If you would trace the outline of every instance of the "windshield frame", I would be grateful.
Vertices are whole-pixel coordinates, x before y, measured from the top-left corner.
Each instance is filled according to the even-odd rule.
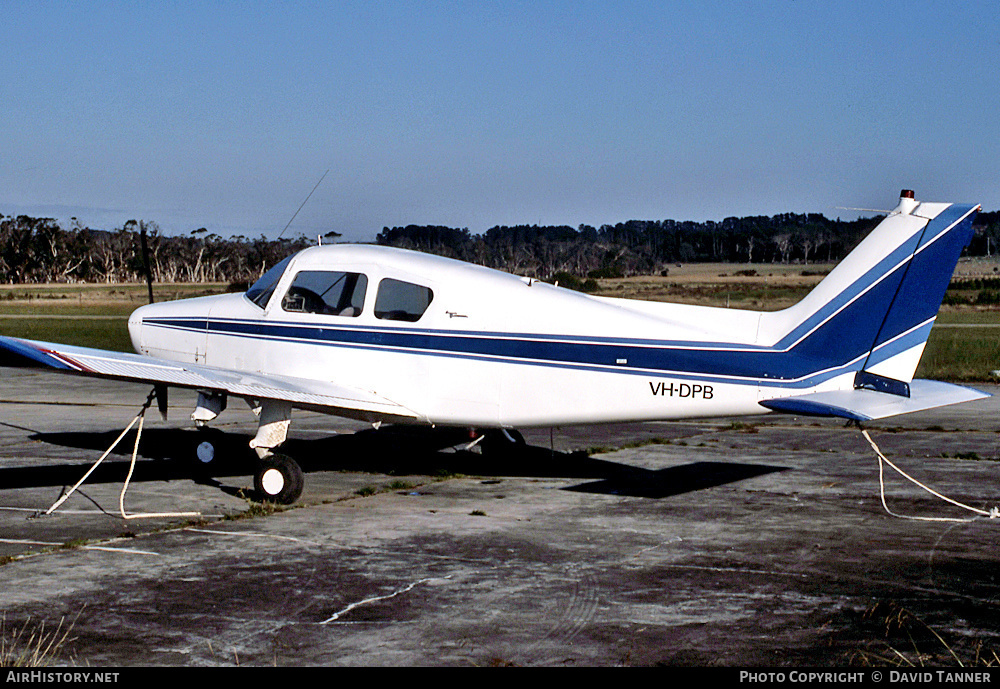
[[[265,310],[279,283],[295,254],[293,254],[278,262],[263,274],[244,294],[248,300],[260,309]]]

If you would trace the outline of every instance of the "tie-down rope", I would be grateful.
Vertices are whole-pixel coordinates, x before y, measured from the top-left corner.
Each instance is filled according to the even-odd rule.
[[[928,517],[901,515],[891,511],[886,504],[884,478],[883,479],[884,469],[883,462],[887,464],[902,476],[933,495],[949,503],[982,516],[993,518],[1000,517],[1000,509],[995,506],[988,511],[979,509],[969,506],[947,497],[925,485],[907,474],[889,460],[884,455],[865,429],[859,425],[861,432],[879,458],[879,479],[882,504],[887,513],[893,516],[906,519],[928,521],[955,522],[967,522],[976,520],[980,517],[973,517],[966,519],[939,517]]]
[[[201,512],[149,513],[126,514],[124,507],[124,498],[135,468],[138,449],[143,427],[144,417],[152,402],[156,397],[156,389],[154,388],[147,397],[138,414],[105,452],[70,490],[59,498],[44,514],[49,515],[65,502],[87,479],[96,469],[111,453],[132,428],[138,422],[137,434],[131,458],[130,467],[119,497],[119,511],[122,518],[127,520],[132,519],[167,517],[194,517],[201,516]]]

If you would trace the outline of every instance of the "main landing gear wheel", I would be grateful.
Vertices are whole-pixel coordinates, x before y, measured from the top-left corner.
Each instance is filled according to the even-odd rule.
[[[299,498],[303,490],[304,480],[302,470],[294,460],[286,455],[273,454],[262,459],[255,477],[254,485],[259,496],[264,500],[280,504],[292,504]]]
[[[492,429],[485,431],[481,446],[483,457],[499,459],[504,459],[522,452],[526,447],[526,442],[522,434],[515,429]]]
[[[204,426],[199,428],[191,435],[185,435],[187,444],[185,448],[185,459],[193,464],[196,469],[203,470],[212,470],[220,464],[223,458],[227,456],[229,450],[226,439],[226,435],[220,430]]]
[[[201,465],[208,465],[215,461],[216,453],[216,449],[214,444],[209,441],[203,441],[196,447],[195,452],[196,458]]]

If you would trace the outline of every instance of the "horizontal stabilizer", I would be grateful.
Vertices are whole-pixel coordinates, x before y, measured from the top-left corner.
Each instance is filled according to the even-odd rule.
[[[969,388],[932,380],[913,380],[910,384],[910,396],[906,397],[868,389],[838,390],[764,400],[759,403],[770,410],[786,413],[803,415],[839,417],[857,421],[867,421],[990,397],[991,395]]]

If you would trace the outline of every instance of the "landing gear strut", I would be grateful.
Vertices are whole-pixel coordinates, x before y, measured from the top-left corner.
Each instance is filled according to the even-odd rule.
[[[303,488],[304,480],[301,468],[291,457],[272,451],[285,441],[291,415],[291,405],[288,401],[263,400],[260,406],[258,432],[249,445],[257,452],[260,459],[259,467],[255,477],[255,488],[261,499],[281,504],[293,504],[300,496]]]
[[[281,504],[293,504],[301,495],[304,483],[303,473],[299,465],[289,456],[274,452],[286,439],[292,411],[291,403],[287,401],[246,399],[259,418],[257,433],[250,443],[250,447],[255,451],[259,459],[253,485],[260,500]],[[200,390],[197,405],[192,417],[199,429],[198,443],[193,452],[200,466],[206,467],[219,461],[221,434],[207,427],[208,422],[214,420],[226,407],[226,393]]]

